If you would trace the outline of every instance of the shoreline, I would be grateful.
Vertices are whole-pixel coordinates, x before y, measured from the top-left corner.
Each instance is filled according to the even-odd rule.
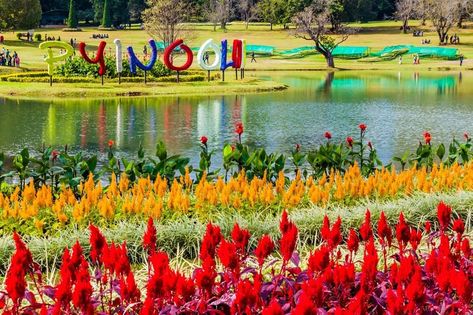
[[[286,90],[288,86],[278,82],[251,78],[240,81],[220,82],[221,81],[203,82],[190,82],[172,83],[148,82],[148,84],[140,83],[124,83],[120,84],[113,82],[108,82],[102,86],[99,82],[81,83],[57,83],[50,87],[49,83],[37,82],[2,82],[0,85],[0,98],[13,99],[22,99],[29,100],[34,99],[43,100],[51,98],[72,99],[99,99],[121,97],[131,98],[139,97],[179,96],[184,95],[188,96],[209,95],[227,95],[274,92]]]

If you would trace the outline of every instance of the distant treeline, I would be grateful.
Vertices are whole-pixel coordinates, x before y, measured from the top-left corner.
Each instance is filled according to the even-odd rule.
[[[267,22],[273,24],[285,24],[290,21],[293,13],[310,4],[311,0],[180,0],[187,3],[192,10],[187,22],[212,22],[209,13],[211,7],[223,7],[230,12],[230,20],[235,20],[251,22]],[[395,0],[337,0],[333,2],[339,12],[340,21],[361,21],[380,20],[392,18],[396,9]],[[141,14],[147,5],[147,0],[109,0],[111,4],[113,25],[117,25],[141,21]],[[98,24],[102,23],[104,0],[75,0],[77,9],[78,20]],[[70,0],[40,0],[42,12],[48,12],[56,10],[69,11]]]

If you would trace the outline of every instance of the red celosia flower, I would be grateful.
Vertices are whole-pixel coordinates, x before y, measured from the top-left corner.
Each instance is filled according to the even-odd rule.
[[[152,218],[150,217],[147,224],[147,228],[143,236],[143,248],[147,251],[148,255],[152,255],[156,250],[156,246],[157,238],[156,234],[157,232]]]
[[[308,270],[313,273],[316,273],[324,271],[329,265],[330,263],[330,250],[327,245],[322,245],[321,247],[317,249],[309,256],[308,265]]]
[[[101,264],[102,260],[101,259],[103,248],[107,245],[105,237],[103,236],[97,227],[91,224],[89,227],[90,233],[90,247],[91,245],[90,255],[93,262]]]
[[[90,283],[90,275],[88,270],[88,266],[87,261],[83,260],[78,270],[77,277],[77,281],[72,295],[73,305],[78,308],[82,310],[83,313],[89,314],[92,307],[92,302],[91,298],[93,291],[93,289]]]
[[[373,150],[373,146],[371,141],[368,141],[368,144],[367,144],[370,150]]]
[[[301,146],[300,144],[296,144],[295,146],[295,150],[296,152],[300,152]]]
[[[337,246],[341,243],[342,239],[341,230],[341,219],[339,216],[337,220],[334,224],[330,232],[329,245],[333,248]]]
[[[232,305],[232,314],[254,314],[257,306],[259,302],[259,292],[256,291],[253,284],[247,279],[246,279],[239,282],[236,290],[235,299]]]
[[[289,229],[292,224],[289,220],[288,218],[288,214],[286,210],[284,210],[282,214],[280,222],[279,227],[281,234],[284,234]]]
[[[387,309],[391,315],[401,315],[405,314],[404,305],[404,299],[402,294],[401,287],[398,287],[398,289],[397,294],[394,290],[390,289],[389,289],[387,293]]]
[[[291,315],[310,315],[317,314],[317,310],[316,306],[310,298],[303,292],[300,296],[297,302],[296,306],[291,313]]]
[[[422,309],[421,304],[422,305],[425,299],[425,289],[424,285],[422,281],[421,272],[418,266],[417,268],[416,266],[414,274],[410,280],[407,286],[406,291],[406,295],[408,299],[407,311],[412,314],[418,308]]]
[[[359,245],[359,239],[357,234],[355,230],[354,229],[350,229],[350,230],[347,242],[347,246],[350,252],[356,253],[358,249]]]
[[[361,287],[365,293],[371,292],[373,286],[376,279],[377,271],[378,257],[377,252],[375,248],[374,241],[373,237],[370,237],[366,244],[365,248],[362,268],[361,273]]]
[[[123,300],[129,302],[135,302],[140,300],[140,292],[136,284],[133,273],[131,272],[130,271],[126,278],[126,282],[124,277],[120,278],[120,295],[122,299]]]
[[[280,249],[284,262],[288,262],[291,258],[295,249],[296,243],[297,242],[298,230],[297,228],[292,222],[288,230],[283,234],[281,239],[280,242]]]
[[[239,259],[236,246],[232,243],[228,242],[224,239],[221,240],[217,253],[220,260],[223,266],[232,270],[235,271],[238,269],[239,265]]]
[[[273,299],[269,305],[262,310],[262,315],[283,315],[284,313],[280,305],[277,301]]]
[[[378,233],[379,239],[382,244],[384,244],[384,242],[387,242],[388,246],[391,246],[392,236],[392,232],[387,222],[386,216],[385,216],[384,212],[381,212],[380,218],[378,222]]]
[[[437,215],[442,231],[449,227],[452,209],[444,203],[442,202],[441,201],[437,207]]]
[[[431,144],[431,140],[432,138],[430,133],[426,131],[426,133],[425,131],[423,135],[424,137],[425,142],[428,146],[429,145]]]
[[[116,274],[124,276],[130,273],[131,269],[131,268],[128,257],[126,245],[126,241],[119,247],[117,247],[116,254],[116,258],[115,265],[114,269]]]
[[[160,251],[158,251],[151,255],[149,259],[153,268],[155,274],[157,274],[160,276],[164,275],[169,269],[169,259],[167,253]]]
[[[371,224],[371,214],[369,210],[368,209],[365,213],[365,219],[360,228],[360,235],[362,240],[367,241],[373,234]]]
[[[237,249],[241,251],[241,253],[245,253],[248,243],[250,236],[250,235],[249,231],[245,229],[241,229],[239,225],[236,222],[231,233],[232,239]]]
[[[311,301],[313,301],[315,306],[320,306],[323,304],[324,298],[324,286],[323,279],[320,277],[316,278],[312,278],[310,279],[302,285],[303,294],[310,298]]]
[[[328,131],[326,131],[324,135],[324,137],[328,140],[330,140],[332,137],[331,133]]]
[[[341,285],[345,287],[352,287],[353,284],[355,280],[355,267],[354,263],[347,263],[345,264],[336,266],[333,273],[335,285]]]
[[[410,239],[410,230],[408,225],[406,224],[403,213],[401,212],[399,217],[399,221],[397,225],[396,226],[396,237],[401,246],[402,243],[406,244]]]
[[[206,136],[202,136],[200,139],[200,142],[205,146],[207,146],[208,138]]]
[[[237,136],[241,136],[244,131],[244,128],[242,123],[240,122],[238,122],[235,126],[235,133],[239,135]]]
[[[264,235],[260,240],[255,250],[255,256],[257,257],[258,263],[260,267],[263,265],[265,259],[273,252],[274,248],[274,244],[270,236],[268,235]]]
[[[111,149],[114,145],[115,142],[113,140],[109,140],[108,143],[108,147]]]
[[[72,298],[72,277],[70,267],[70,251],[66,248],[63,253],[61,266],[60,273],[60,281],[57,287],[55,294],[56,304],[55,306],[60,312],[61,306],[66,306],[71,302]]]
[[[222,237],[219,227],[209,223],[206,228],[206,232],[201,243],[200,258],[203,262],[207,257],[214,259],[215,257],[216,249]]]
[[[365,132],[367,127],[365,123],[364,125],[363,123],[359,125],[359,128],[362,133],[364,133]]]
[[[469,305],[472,299],[472,295],[473,291],[472,283],[468,276],[461,270],[460,270],[449,275],[453,277],[451,282],[457,293],[466,304]]]
[[[469,140],[469,136],[468,133],[465,132],[464,135],[465,140]]]
[[[353,138],[349,136],[349,137],[346,138],[346,142],[349,147],[352,148],[353,146]]]
[[[197,270],[196,273],[195,278],[197,286],[202,290],[208,292],[209,294],[212,290],[215,281],[216,275],[214,262],[211,257],[207,257],[203,262],[203,264],[202,268]]]
[[[190,300],[195,291],[195,287],[193,279],[189,279],[179,274],[178,273],[176,287],[176,292],[179,297],[186,302]]]
[[[431,222],[429,221],[428,220],[425,224],[425,231],[428,235],[430,233],[431,229]]]
[[[117,261],[118,257],[118,253],[119,249],[117,245],[116,246],[113,242],[109,245],[104,247],[103,250],[102,261],[104,265],[104,267],[112,273],[115,271],[115,265]]]
[[[413,249],[413,250],[417,250],[418,246],[420,243],[422,236],[422,235],[421,231],[416,229],[412,228],[410,232],[410,239],[409,241]]]
[[[460,218],[459,218],[455,220],[453,224],[453,230],[459,234],[460,235],[462,235],[464,232],[465,226],[464,221]]]

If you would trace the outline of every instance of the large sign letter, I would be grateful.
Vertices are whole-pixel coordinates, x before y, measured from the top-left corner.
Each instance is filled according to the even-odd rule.
[[[79,50],[81,55],[88,63],[95,64],[99,64],[99,68],[98,72],[99,76],[103,76],[106,72],[106,67],[104,59],[104,52],[106,44],[106,42],[105,41],[101,41],[98,48],[97,53],[94,59],[90,59],[86,51],[86,44],[82,41],[79,45]]]
[[[220,48],[218,45],[214,43],[212,39],[209,39],[201,46],[198,52],[197,57],[198,61],[198,65],[204,70],[210,71],[211,70],[218,70],[220,66],[221,58]],[[209,51],[213,51],[215,55],[215,59],[213,63],[212,64],[208,64],[208,55],[206,55]]]
[[[63,42],[53,41],[48,41],[40,44],[39,47],[41,49],[47,49],[47,55],[44,60],[48,65],[48,73],[51,77],[54,73],[55,63],[63,61],[73,55],[74,49],[72,46],[67,43]],[[53,52],[52,48],[64,49],[66,51],[63,53],[55,56]]]
[[[115,39],[114,42],[116,49],[115,53],[116,55],[116,70],[118,74],[122,72],[123,70],[123,62],[122,49],[122,45],[120,39]]]
[[[183,44],[183,39],[179,39],[175,41],[165,49],[164,54],[164,62],[166,66],[167,67],[172,70],[177,71],[182,71],[186,70],[192,65],[193,59],[193,55],[192,51],[188,46]],[[172,54],[173,50],[178,47],[185,51],[187,58],[187,59],[184,65],[180,66],[175,66],[171,58],[172,58]]]
[[[150,38],[149,43],[149,44],[151,48],[151,56],[149,61],[146,65],[140,62],[136,56],[134,52],[132,47],[130,45],[127,49],[129,57],[130,69],[131,73],[136,74],[136,67],[137,67],[144,71],[150,71],[154,66],[157,60],[158,56],[158,52],[156,44],[154,40]]]

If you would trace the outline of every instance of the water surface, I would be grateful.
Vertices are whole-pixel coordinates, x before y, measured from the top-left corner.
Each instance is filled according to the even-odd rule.
[[[153,153],[156,142],[163,139],[171,152],[191,157],[193,164],[197,165],[200,136],[206,135],[212,148],[220,150],[224,144],[235,140],[233,129],[235,123],[241,121],[245,127],[244,142],[255,147],[266,147],[269,151],[288,152],[297,142],[307,149],[322,143],[324,131],[331,131],[335,140],[343,140],[349,135],[357,135],[357,125],[362,122],[368,125],[367,137],[375,144],[383,161],[388,161],[394,155],[401,155],[405,150],[414,148],[426,129],[432,133],[434,142],[449,141],[454,137],[461,137],[465,131],[473,134],[473,103],[473,74],[448,72],[365,72],[338,72],[330,75],[322,72],[286,73],[260,73],[246,74],[284,82],[291,87],[286,91],[259,94],[224,96],[138,98],[121,98],[101,100],[24,100],[0,99],[0,150],[12,154],[24,147],[39,148],[43,143],[57,147],[67,144],[71,149],[79,149],[104,156],[108,140],[114,140],[122,155],[133,156],[141,142],[148,153]],[[222,158],[218,152],[215,163]]]

